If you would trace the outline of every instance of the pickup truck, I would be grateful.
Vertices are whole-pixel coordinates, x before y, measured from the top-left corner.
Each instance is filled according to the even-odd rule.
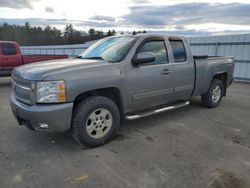
[[[55,59],[60,59],[69,57],[66,55],[22,55],[20,48],[20,47],[16,42],[6,41],[0,41],[0,77],[9,76],[10,76],[13,69],[14,68],[18,66],[35,62],[50,60]]]
[[[221,104],[222,97],[226,95],[226,90],[233,81],[234,61],[232,57],[193,56],[188,43],[184,37],[146,34],[146,35],[108,37],[96,42],[76,58],[61,60],[56,60],[22,66],[15,69],[12,74],[12,80],[13,90],[10,97],[13,113],[20,125],[25,125],[32,130],[43,131],[63,131],[70,130],[74,139],[80,144],[94,147],[101,145],[109,141],[115,133],[123,119],[132,120],[189,105],[189,99],[195,96],[201,96],[201,100],[205,107],[214,108]]]

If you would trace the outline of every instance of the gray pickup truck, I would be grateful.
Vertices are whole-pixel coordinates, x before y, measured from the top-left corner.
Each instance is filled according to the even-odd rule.
[[[59,60],[55,60],[21,66],[15,69],[12,74],[12,80],[13,90],[10,97],[12,110],[20,125],[25,125],[32,130],[47,131],[60,131],[71,130],[73,136],[78,143],[89,146],[100,146],[111,139],[123,119],[131,120],[189,105],[189,99],[195,96],[201,96],[201,101],[206,107],[213,108],[218,106],[233,80],[234,62],[232,57],[193,56],[186,40],[182,37],[163,35],[137,35],[135,36],[120,36],[104,38],[94,44],[76,58]]]

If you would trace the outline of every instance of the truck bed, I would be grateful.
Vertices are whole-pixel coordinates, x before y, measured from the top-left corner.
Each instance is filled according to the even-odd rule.
[[[195,68],[196,72],[195,79],[195,86],[193,94],[193,96],[201,95],[207,92],[211,79],[211,75],[213,72],[229,74],[227,76],[228,80],[227,81],[227,85],[228,85],[232,84],[230,83],[233,81],[228,79],[232,78],[234,64],[233,57],[212,56],[204,55],[201,55],[197,56],[193,56],[194,60]]]
[[[69,56],[65,55],[22,55],[22,53],[19,44],[13,41],[0,41],[0,77],[6,76],[10,76],[13,69],[16,67],[26,64],[37,62],[50,60],[67,58]]]

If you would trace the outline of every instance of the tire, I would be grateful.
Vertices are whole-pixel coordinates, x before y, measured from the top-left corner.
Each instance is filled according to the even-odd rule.
[[[214,108],[218,106],[221,102],[223,95],[224,91],[224,87],[222,81],[217,79],[213,79],[211,82],[210,86],[206,94],[202,95],[201,98],[202,104],[206,107],[210,108]]]
[[[101,96],[92,96],[78,103],[73,113],[73,117],[72,121],[71,132],[74,139],[81,145],[92,147],[100,146],[108,142],[116,132],[119,126],[120,122],[120,115],[119,110],[117,106],[111,99]]]

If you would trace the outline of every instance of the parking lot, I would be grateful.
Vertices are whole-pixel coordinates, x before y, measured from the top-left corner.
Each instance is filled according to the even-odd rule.
[[[250,84],[235,82],[228,91],[227,96],[219,107],[215,109],[208,109],[201,106],[199,98],[192,99],[190,106],[138,120],[124,122],[117,136],[109,143],[101,147],[89,149],[83,148],[74,142],[69,133],[57,134],[33,132],[24,127],[19,126],[12,115],[9,104],[9,96],[11,89],[10,78],[0,78],[0,188],[16,187],[20,188],[61,187],[141,187],[145,188],[160,187],[220,187],[224,188],[250,187]]]

